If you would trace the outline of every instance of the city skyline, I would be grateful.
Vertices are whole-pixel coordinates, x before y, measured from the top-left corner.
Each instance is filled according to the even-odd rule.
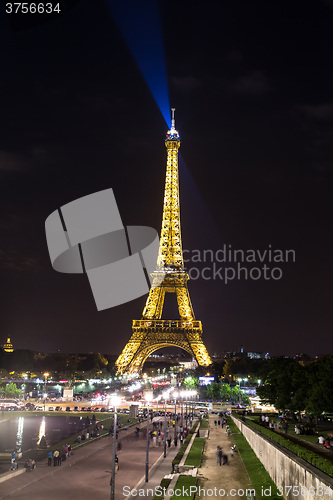
[[[250,7],[245,1],[235,5],[198,1],[187,7],[177,3],[177,13],[170,24],[169,4],[162,2],[149,34],[144,22],[152,22],[148,2],[143,4],[139,21],[143,41],[156,32],[163,41],[160,63],[166,70],[166,86],[170,91],[158,100],[156,90],[142,67],[157,75],[155,60],[157,50],[148,45],[139,58],[124,33],[136,19],[130,7],[122,18],[112,2],[96,1],[92,10],[88,1],[82,0],[61,16],[46,23],[21,29],[13,26],[3,12],[0,16],[3,70],[2,85],[2,136],[0,140],[1,211],[0,225],[1,329],[4,341],[8,336],[16,347],[50,352],[63,351],[120,353],[131,333],[132,320],[141,315],[146,296],[105,311],[97,312],[86,276],[56,273],[49,262],[44,227],[47,216],[64,204],[102,189],[113,188],[124,225],[144,225],[154,227],[160,234],[166,159],[164,139],[168,127],[163,117],[169,104],[176,108],[177,128],[181,134],[180,161],[180,199],[183,242],[191,278],[189,285],[196,315],[203,323],[203,338],[209,353],[234,350],[235,346],[245,345],[249,351],[269,351],[272,355],[304,352],[311,355],[332,353],[331,324],[331,209],[333,105],[333,75],[330,69],[332,4],[318,1],[312,10],[302,4],[270,6],[261,1]],[[252,260],[239,263],[248,270],[237,279],[238,261],[220,262],[221,250],[253,251]],[[269,279],[249,269],[265,266],[282,269]],[[176,317],[176,303],[166,305],[166,317]],[[293,260],[274,260],[280,250],[282,259],[287,251],[295,252]],[[237,273],[225,284],[225,264]],[[160,71],[157,87],[164,82]]]

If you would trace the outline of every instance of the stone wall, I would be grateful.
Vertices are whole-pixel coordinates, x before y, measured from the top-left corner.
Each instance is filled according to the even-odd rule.
[[[242,433],[276,485],[283,493],[283,497],[288,500],[304,499],[305,500],[333,500],[333,478],[320,471],[278,444],[273,442],[245,423],[234,417],[231,418]],[[268,495],[263,495],[269,497]]]

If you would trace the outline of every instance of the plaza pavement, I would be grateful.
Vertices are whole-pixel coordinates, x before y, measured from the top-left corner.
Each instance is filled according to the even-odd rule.
[[[25,472],[0,483],[0,500],[6,499],[15,500],[59,500],[59,498],[67,498],[73,500],[100,500],[110,498],[110,484],[112,457],[112,449],[113,437],[107,436],[96,440],[80,448],[76,448],[70,457],[60,466],[47,466],[47,460],[38,463],[36,469],[29,473]],[[153,492],[165,475],[170,474],[172,467],[172,461],[179,450],[179,446],[167,448],[167,457],[163,458],[163,446],[149,447],[149,482],[145,484],[146,439],[140,433],[140,437],[135,437],[134,428],[130,428],[126,431],[122,430],[119,434],[119,440],[122,444],[122,450],[118,452],[119,462],[119,469],[116,475],[115,496],[117,500],[130,500],[134,498],[153,498]],[[214,426],[215,415],[209,418],[210,429],[208,438],[205,442],[205,460],[202,466],[198,471],[201,487],[206,490],[215,488],[224,490],[230,498],[246,500],[246,494],[236,495],[230,493],[232,489],[236,491],[241,490],[251,489],[251,484],[242,460],[238,453],[230,458],[230,449],[232,442],[225,430]],[[216,448],[218,444],[229,457],[229,465],[219,466],[216,462]],[[179,475],[175,474],[168,488],[174,488]],[[128,495],[129,489],[137,489],[137,496]],[[208,498],[202,495],[195,500]],[[173,436],[173,430],[170,426],[171,436]],[[220,498],[217,493],[213,498]],[[202,437],[205,431],[200,432]],[[149,492],[144,492],[147,487]]]
[[[47,466],[47,460],[38,462],[35,470],[29,473],[25,472],[10,478],[0,484],[0,499],[23,500],[59,500],[59,498],[68,498],[72,500],[100,500],[110,498],[110,485],[112,458],[112,446],[113,440],[112,436],[107,436],[75,449],[70,457],[60,466]],[[119,434],[118,440],[122,443],[122,450],[117,452],[119,459],[119,469],[116,474],[115,499],[130,499],[125,493],[131,488],[145,488],[146,439],[142,437],[142,433],[136,438],[133,426],[126,431],[122,430]],[[167,448],[167,457],[163,459],[163,445],[154,447],[150,443],[149,452],[149,462],[150,468],[148,485],[150,489],[157,487],[164,476],[172,471],[171,462],[179,450],[179,446]],[[150,493],[143,498],[153,498]],[[174,431],[170,426],[172,436]]]

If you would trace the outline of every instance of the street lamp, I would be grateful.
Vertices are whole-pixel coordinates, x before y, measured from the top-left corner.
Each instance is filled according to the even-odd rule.
[[[165,391],[163,395],[164,397],[165,403],[164,428],[164,458],[166,458],[166,423],[167,405],[167,399],[169,396],[169,391]]]
[[[111,488],[111,500],[115,500],[115,468],[116,446],[117,424],[117,407],[119,406],[121,399],[117,395],[113,395],[111,398],[112,405],[114,408],[114,422],[113,443],[113,451],[112,472],[110,484]]]
[[[194,401],[192,401],[191,408],[191,418],[193,422],[194,414],[194,405],[195,405]],[[197,392],[195,390],[191,390],[190,392],[190,396],[194,397],[193,398],[197,396]]]
[[[149,402],[152,401],[153,397],[152,391],[147,391],[145,394],[145,399],[147,403],[147,434],[146,453],[146,461],[145,478],[145,482],[149,482],[149,437],[150,439],[149,432]]]
[[[177,427],[177,399],[178,393],[176,390],[173,394],[175,399],[175,417],[174,422],[175,420],[174,435],[174,439],[176,439],[177,435],[176,429]]]
[[[190,391],[186,390],[184,391],[183,392],[183,396],[185,396],[185,427],[187,430],[188,423],[187,425],[188,417],[188,412],[187,401],[187,397],[189,393],[189,392]]]
[[[47,378],[49,375],[49,373],[47,372],[43,374],[45,378],[44,385],[44,412],[46,408],[46,399],[47,395],[46,388]]]

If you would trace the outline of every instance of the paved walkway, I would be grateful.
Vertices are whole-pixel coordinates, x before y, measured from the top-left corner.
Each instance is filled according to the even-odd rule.
[[[250,480],[242,460],[238,452],[235,452],[233,457],[230,456],[231,445],[233,444],[232,437],[228,437],[226,430],[220,426],[215,427],[214,422],[216,415],[212,415],[209,419],[210,429],[209,437],[206,441],[204,452],[206,458],[202,467],[198,469],[198,475],[202,477],[201,486],[203,490],[214,489],[216,486],[217,490],[221,489],[225,490],[225,496],[231,496],[235,499],[246,499],[246,489],[251,489],[252,487]],[[218,445],[222,447],[223,453],[228,455],[229,460],[228,465],[224,465],[220,466],[217,462],[216,457],[216,450]],[[198,498],[203,499],[208,498],[203,493]],[[219,498],[218,492],[213,498]]]
[[[37,468],[29,473],[25,472],[9,479],[1,484],[0,491],[0,499],[23,500],[59,500],[59,498],[69,498],[73,500],[98,500],[110,497],[110,484],[112,457],[112,437],[108,436],[99,439],[74,451],[71,457],[60,466],[47,466],[47,460],[37,463]],[[119,462],[119,470],[116,475],[115,494],[116,499],[132,498],[128,495],[132,488],[144,488],[146,484],[144,480],[146,455],[146,439],[141,436],[136,438],[133,428],[122,432],[118,435],[122,443],[122,450],[118,452]],[[162,478],[171,471],[171,463],[180,448],[172,446],[167,451],[167,458],[163,458],[163,446],[149,447],[149,463],[150,467],[148,487],[152,490],[159,485]],[[153,498],[151,492],[143,498]]]

